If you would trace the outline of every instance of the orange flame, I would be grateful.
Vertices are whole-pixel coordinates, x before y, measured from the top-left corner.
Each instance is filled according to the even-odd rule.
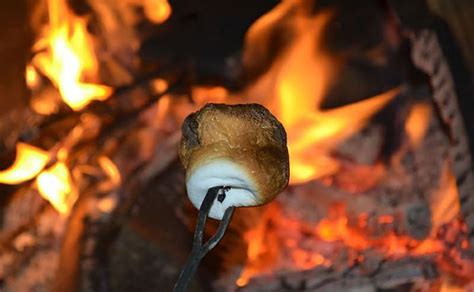
[[[240,287],[247,285],[248,281],[255,275],[271,271],[279,250],[277,245],[267,245],[267,237],[266,239],[267,225],[273,216],[278,214],[281,211],[274,205],[269,205],[265,212],[259,220],[257,226],[246,233],[245,238],[248,244],[247,251],[247,262],[239,277],[236,281],[236,284]]]
[[[449,163],[446,162],[444,166],[442,174],[440,183],[437,190],[433,193],[431,195],[429,200],[432,214],[432,219],[433,229],[435,230],[442,225],[453,221],[460,212],[460,206],[458,189],[455,176],[453,173]]]
[[[113,184],[115,186],[116,186],[120,185],[121,181],[121,176],[119,171],[117,167],[112,161],[111,159],[105,156],[102,156],[98,158],[98,162],[101,167],[107,175]]]
[[[38,189],[43,198],[49,201],[57,211],[63,214],[68,214],[72,206],[77,198],[77,194],[73,188],[72,181],[68,168],[63,162],[58,162],[48,169],[44,171],[38,176],[36,181],[37,183]]]
[[[405,130],[407,133],[411,144],[415,147],[419,145],[425,135],[428,128],[431,116],[431,107],[426,103],[418,103],[413,106],[409,114],[405,124]]]
[[[38,86],[40,81],[38,73],[35,68],[31,65],[27,65],[26,67],[25,78],[28,88],[34,88]]]
[[[265,49],[269,49],[267,42],[271,42],[269,35],[275,32],[272,28],[275,24],[285,25],[293,39],[290,45],[284,48],[270,69],[243,93],[253,99],[252,102],[259,102],[268,107],[284,125],[288,135],[288,146],[290,157],[290,184],[302,183],[334,173],[340,168],[340,162],[331,156],[332,149],[345,139],[358,132],[371,117],[395,97],[400,89],[394,89],[352,104],[330,110],[322,110],[321,105],[326,94],[342,67],[342,58],[328,54],[321,45],[323,30],[333,14],[325,12],[314,15],[305,10],[304,5],[293,7],[296,2],[288,0],[283,2],[254,23],[247,33],[244,61],[251,69],[255,56],[264,54]],[[278,208],[268,208],[256,227],[249,231],[245,237],[248,243],[247,261],[236,285],[245,286],[253,276],[273,272],[281,268],[306,269],[321,265],[329,265],[332,261],[324,254],[300,245],[301,237],[303,233],[324,245],[332,242],[346,245],[360,252],[373,246],[388,252],[397,252],[407,241],[394,236],[372,241],[357,228],[351,227],[344,208],[336,208],[328,218],[322,219],[315,227],[307,222],[289,218]],[[393,218],[384,215],[379,221],[383,224],[389,224]],[[285,263],[289,259],[281,259],[283,253],[289,253],[290,264]],[[364,223],[366,219],[366,213],[355,220]]]
[[[327,266],[331,262],[323,255],[314,251],[309,251],[305,248],[299,246],[300,235],[304,233],[311,232],[303,222],[283,216],[281,207],[277,204],[271,204],[267,208],[258,222],[257,226],[246,232],[245,238],[248,243],[247,254],[247,261],[236,283],[240,287],[247,285],[250,279],[257,275],[268,274],[274,272],[280,268],[289,269],[305,270],[316,266],[323,265]],[[285,253],[289,253],[290,264],[281,259]],[[280,232],[284,232],[283,236]]]
[[[337,166],[327,156],[327,147],[336,143],[353,134],[363,126],[370,117],[394,97],[398,90],[393,90],[370,99],[329,111],[319,110],[322,99],[329,82],[329,77],[333,75],[334,68],[330,68],[332,63],[330,59],[322,54],[315,54],[314,40],[313,35],[308,34],[301,39],[290,53],[282,66],[277,83],[277,97],[279,103],[275,110],[278,116],[288,131],[288,144],[292,171],[291,183],[302,183],[326,174]],[[306,57],[312,55],[316,57],[314,59]],[[317,159],[308,159],[313,157]]]
[[[338,204],[330,208],[328,217],[321,220],[314,228],[310,223],[290,218],[281,211],[283,210],[271,204],[258,222],[257,226],[246,233],[245,238],[248,242],[247,261],[236,283],[240,287],[247,285],[250,279],[256,276],[267,274],[283,269],[305,270],[319,266],[329,266],[332,262],[333,250],[326,255],[321,253],[317,249],[309,249],[301,243],[303,238],[311,238],[312,247],[319,244],[324,246],[320,251],[328,250],[328,243],[339,244],[351,248],[354,252],[359,253],[359,258],[363,260],[363,251],[375,249],[383,255],[389,257],[403,256],[408,254],[415,255],[431,254],[442,251],[444,247],[441,242],[431,238],[421,241],[417,241],[407,236],[403,236],[390,232],[380,237],[372,238],[365,234],[363,228],[367,219],[367,214],[362,214],[354,221],[356,225],[349,224],[349,219],[346,213],[344,205]],[[377,220],[383,224],[392,224],[394,218],[389,215],[382,215]],[[288,267],[280,262],[289,260]],[[283,255],[288,253],[288,258],[282,260]]]
[[[151,21],[155,23],[160,24],[166,21],[170,16],[172,12],[171,6],[170,5],[167,0],[144,0],[143,6],[144,8],[145,16]]]
[[[370,244],[368,240],[363,236],[354,230],[349,227],[348,223],[348,219],[345,214],[345,210],[344,206],[338,205],[334,205],[329,211],[329,218],[325,218],[320,221],[316,227],[316,234],[322,239],[329,242],[340,241],[344,241],[346,245],[356,249],[362,249],[367,248]],[[362,217],[365,219],[365,213]]]
[[[169,86],[167,81],[163,79],[159,78],[156,79],[151,82],[152,86],[152,87],[155,93],[159,94],[165,92],[168,88]]]
[[[328,88],[340,69],[340,60],[324,52],[320,45],[322,32],[331,17],[331,13],[322,13],[315,16],[299,15],[294,22],[296,36],[291,46],[273,65],[269,72],[248,89],[247,95],[261,98],[261,102],[271,109],[284,125],[288,134],[288,145],[290,157],[290,184],[303,183],[319,177],[333,173],[339,168],[338,162],[331,158],[329,154],[331,147],[346,138],[355,133],[364,126],[369,118],[384,106],[396,95],[399,90],[394,89],[366,100],[332,110],[325,111],[321,110],[321,104]],[[258,29],[250,29],[252,39],[257,40]],[[265,22],[256,21],[260,26],[264,26]],[[276,7],[281,9],[285,6]]]
[[[232,102],[229,98],[229,94],[228,90],[223,87],[219,86],[211,87],[199,87],[197,86],[192,88],[192,92],[193,100],[197,105],[202,106],[207,103],[211,102],[215,103],[219,103]]]
[[[435,240],[429,239],[421,241],[417,241],[407,236],[397,235],[392,231],[378,238],[371,238],[365,234],[359,227],[364,227],[366,226],[349,226],[348,217],[345,212],[345,207],[340,205],[331,207],[329,217],[320,221],[316,228],[316,234],[324,240],[329,242],[336,241],[342,241],[344,245],[352,248],[356,250],[364,250],[370,248],[375,248],[382,252],[387,256],[404,255],[410,253],[414,255],[430,254],[441,249],[442,245]],[[377,218],[378,224],[390,224],[394,222],[394,217],[390,215],[382,215]],[[358,221],[362,222],[366,220],[366,214],[361,214]]]
[[[333,145],[354,133],[362,127],[371,116],[379,110],[394,97],[398,90],[395,89],[370,99],[325,112],[317,110],[316,111],[308,110],[293,111],[293,114],[287,114],[287,119],[283,118],[282,123],[287,126],[288,132],[288,145],[292,172],[291,183],[302,183],[322,176],[338,169],[338,165],[327,154],[330,145]],[[303,97],[298,97],[291,95],[282,95],[282,98],[288,105],[290,100],[299,100]],[[302,109],[308,109],[307,105],[300,105]]]
[[[48,161],[48,152],[28,144],[23,143],[19,142],[16,146],[17,156],[16,154],[16,159],[12,165],[6,170],[0,172],[0,183],[9,184],[18,184],[33,178],[43,169]]]
[[[66,1],[62,0],[48,0],[49,18],[49,25],[44,29],[43,34],[39,41],[34,46],[35,51],[40,51],[32,61],[54,84],[58,88],[63,99],[73,110],[80,110],[93,100],[104,100],[110,96],[112,88],[102,85],[82,82],[82,79],[87,78],[92,79],[97,78],[98,72],[98,64],[94,54],[92,41],[87,32],[86,25],[86,20],[75,16],[67,7]]]

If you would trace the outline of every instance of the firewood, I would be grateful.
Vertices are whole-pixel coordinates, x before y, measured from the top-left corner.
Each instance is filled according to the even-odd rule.
[[[325,268],[317,268],[305,271],[281,273],[252,279],[248,285],[237,291],[308,291],[316,292],[331,291],[377,291],[381,289],[395,289],[409,286],[421,281],[432,281],[439,277],[435,264],[431,258],[423,258],[409,257],[402,260],[388,262],[384,264],[377,270],[373,273],[366,275],[357,275],[354,270],[347,270],[344,272],[337,272],[333,270]]]

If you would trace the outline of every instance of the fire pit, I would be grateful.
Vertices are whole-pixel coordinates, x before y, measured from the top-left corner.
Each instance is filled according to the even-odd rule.
[[[287,129],[290,160],[290,186],[272,202],[263,206],[237,209],[224,239],[204,260],[189,291],[470,291],[474,289],[474,186],[472,157],[474,138],[472,75],[472,53],[467,42],[470,22],[459,11],[473,9],[467,0],[448,5],[442,1],[419,1],[413,8],[408,1],[368,1],[364,4],[333,0],[307,1],[194,1],[138,0],[45,0],[23,5],[5,6],[6,17],[23,37],[15,38],[7,28],[12,44],[1,57],[12,67],[1,82],[0,117],[0,218],[0,290],[11,291],[171,291],[190,250],[197,212],[186,197],[184,170],[177,156],[183,118],[208,103],[260,103],[269,109]],[[213,234],[219,223],[213,220],[206,233]]]

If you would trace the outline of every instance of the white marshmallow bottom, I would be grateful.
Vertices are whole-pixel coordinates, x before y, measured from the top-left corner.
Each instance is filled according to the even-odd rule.
[[[237,207],[242,206],[251,206],[258,205],[259,201],[256,194],[254,182],[250,178],[245,170],[238,164],[229,160],[223,159],[215,159],[207,163],[205,163],[195,168],[191,174],[187,177],[186,187],[188,196],[195,207],[199,209],[209,188],[220,186],[230,187],[223,202],[219,202],[216,198],[209,212],[209,217],[216,219],[221,220],[227,208],[233,206]]]

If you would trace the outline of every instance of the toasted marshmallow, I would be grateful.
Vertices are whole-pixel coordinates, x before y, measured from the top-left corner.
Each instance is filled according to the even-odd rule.
[[[199,111],[188,116],[184,122],[182,131],[183,135],[179,151],[180,157],[186,170],[186,184],[188,196],[195,207],[199,208],[209,188],[220,186],[227,187],[223,199],[215,201],[209,213],[209,217],[220,220],[228,207],[254,206],[265,204],[272,200],[287,186],[289,177],[289,165],[288,150],[286,144],[286,134],[284,128],[270,112],[262,106],[257,104],[232,105],[216,104],[208,104]]]

